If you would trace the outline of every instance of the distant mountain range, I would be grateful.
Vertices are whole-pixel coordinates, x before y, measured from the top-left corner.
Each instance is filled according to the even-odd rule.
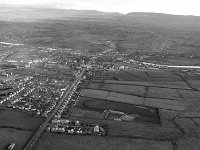
[[[122,14],[116,13],[109,13],[93,10],[74,10],[56,9],[39,8],[21,7],[3,7],[1,8],[0,9],[0,20],[13,21],[18,21],[16,20],[23,21],[28,21],[40,19],[51,19],[60,20],[64,20],[70,17],[109,17],[121,15]]]
[[[46,19],[51,20],[66,20],[74,18],[75,19],[82,17],[81,18],[90,18],[101,20],[105,19],[109,19],[121,22],[130,23],[136,23],[149,24],[163,26],[175,26],[180,27],[178,26],[195,27],[200,27],[200,17],[196,16],[189,16],[173,15],[157,13],[132,12],[127,14],[113,13],[104,12],[93,10],[71,10],[46,8],[42,8],[20,7],[12,7],[2,6],[4,7],[0,7],[0,20],[3,21],[20,21],[18,22],[25,21],[33,21]]]

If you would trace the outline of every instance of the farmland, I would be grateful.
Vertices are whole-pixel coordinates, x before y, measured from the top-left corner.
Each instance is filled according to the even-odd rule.
[[[0,138],[0,149],[6,149],[6,146],[12,142],[13,142],[17,143],[16,148],[18,150],[22,149],[24,145],[32,135],[39,125],[42,123],[43,119],[44,118],[38,117],[33,117],[31,113],[27,114],[26,112],[15,111],[7,109],[2,109],[1,107],[0,112],[0,132],[2,136]]]
[[[108,126],[108,133],[107,138],[120,138],[132,140],[138,138],[142,138],[152,140],[173,141],[179,143],[180,139],[185,136],[199,138],[199,117],[195,120],[190,118],[184,118],[183,116],[191,117],[193,116],[197,117],[198,108],[197,104],[199,104],[198,100],[200,95],[199,91],[195,90],[192,84],[188,85],[192,81],[190,75],[181,73],[175,70],[171,71],[135,70],[122,72],[108,72],[106,73],[116,77],[115,80],[111,80],[109,76],[107,81],[104,77],[103,81],[99,75],[99,81],[97,78],[83,81],[83,88],[81,91],[80,96],[76,101],[75,105],[72,109],[69,117],[72,119],[77,119],[84,122],[91,122]],[[182,80],[184,76],[188,76],[189,80]],[[125,75],[132,74],[132,80]],[[137,116],[131,119],[131,114]],[[85,81],[88,84],[84,84]]]

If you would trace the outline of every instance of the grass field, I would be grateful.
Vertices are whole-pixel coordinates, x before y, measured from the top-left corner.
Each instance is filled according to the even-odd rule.
[[[129,85],[117,84],[101,83],[97,83],[91,82],[88,87],[88,88],[95,89],[99,89],[107,91],[120,92],[118,93],[130,94],[135,95],[144,96],[144,95],[146,92],[146,90],[144,86]]]
[[[32,115],[26,112],[22,112],[13,110],[5,110],[1,108],[0,111],[0,149],[3,150],[9,144],[13,142],[16,143],[16,150],[21,150],[24,145],[32,135],[33,133],[43,121],[43,118],[37,118],[30,116]]]
[[[104,80],[104,83],[107,84],[125,85],[130,85],[141,86],[154,87],[167,88],[182,89],[192,89],[189,87],[188,86],[185,82],[178,81],[180,82],[160,82],[152,81],[154,82],[142,81],[126,81],[110,80]]]
[[[105,91],[99,90],[87,89],[83,89],[81,93],[81,95],[82,95],[86,97],[96,98],[103,99],[110,101],[121,102],[132,104],[136,104],[140,105],[144,103],[144,98],[142,97],[135,96],[129,95],[118,93]]]
[[[11,143],[16,143],[15,150],[21,150],[32,134],[32,131],[18,130],[10,128],[0,128],[0,149],[3,150],[7,150],[7,146]]]
[[[41,123],[44,119],[45,118],[40,118],[32,117],[32,115],[28,113],[28,115],[26,112],[22,112],[13,110],[2,110],[1,108],[0,113],[0,127],[2,126],[15,127],[24,129],[35,130]]]
[[[49,133],[45,133],[41,139],[40,140],[36,148],[36,150],[56,150],[54,149],[64,150],[68,149],[73,150],[123,150],[144,150],[148,149],[157,150],[172,150],[172,146],[170,142],[165,141],[161,142],[157,142],[150,140],[135,139],[117,138],[104,137],[90,136],[68,135]]]
[[[123,112],[127,114],[134,114],[138,115],[134,120],[134,122],[142,122],[155,124],[159,124],[160,122],[159,117],[158,110],[154,108],[144,107],[139,106],[135,105],[128,104],[123,102],[118,102],[92,98],[80,97],[77,101],[75,107],[70,114],[71,114],[71,116],[83,117],[90,118],[95,118],[104,119],[105,114],[103,112],[106,110],[113,110]]]
[[[79,121],[86,122],[97,123],[95,124],[106,125],[108,128],[108,137],[125,138],[129,139],[140,138],[153,139],[158,140],[162,140],[175,139],[179,138],[183,136],[183,134],[171,121],[165,120],[162,121],[162,126],[153,124],[146,122],[140,123],[142,122],[132,122],[116,121],[103,119],[95,118],[89,118],[75,117],[71,116],[70,118],[75,120],[78,119]]]
[[[130,71],[124,71],[110,72],[111,75],[119,80],[128,81],[140,81],[157,82],[173,82],[182,81],[182,79],[178,76],[171,72],[168,72],[159,70],[155,71],[147,70],[132,70]]]
[[[105,114],[101,112],[96,111],[92,111],[85,109],[78,108],[76,107],[77,108],[72,108],[72,110],[70,112],[70,116],[79,117],[88,118],[86,117],[95,118],[104,119]]]

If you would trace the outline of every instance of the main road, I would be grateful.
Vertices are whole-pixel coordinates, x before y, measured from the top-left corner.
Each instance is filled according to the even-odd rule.
[[[83,74],[85,73],[86,69],[84,68],[81,72],[76,78],[74,82],[72,84],[65,92],[56,106],[52,112],[46,119],[39,127],[37,130],[25,146],[24,149],[25,150],[33,150],[34,147],[40,137],[40,136],[45,129],[47,125],[56,114],[57,112],[60,108],[63,103],[66,99],[70,98],[70,96],[74,93],[75,89],[82,79]],[[90,65],[93,60],[93,59],[87,64]]]

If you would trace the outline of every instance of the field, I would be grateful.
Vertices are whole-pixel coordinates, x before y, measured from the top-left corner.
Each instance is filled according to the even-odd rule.
[[[91,118],[91,116],[94,116],[93,113],[97,113],[101,115],[99,116],[103,116],[105,110],[113,110],[123,112],[129,114],[136,114],[139,116],[134,119],[134,122],[146,122],[158,124],[160,123],[159,120],[158,110],[156,109],[146,107],[142,107],[134,105],[126,104],[128,103],[109,101],[100,99],[88,98],[84,97],[80,97],[77,102],[75,106],[76,110],[78,109],[82,110],[81,112],[83,112],[83,110],[87,111],[90,111],[90,113],[84,115],[84,117],[89,118]],[[80,113],[81,114],[76,113],[76,115],[82,116],[84,114]],[[73,112],[72,114],[71,112],[71,116],[74,116]],[[103,119],[103,117],[100,118]]]
[[[157,142],[149,140],[136,139],[116,138],[105,137],[87,136],[82,137],[84,136],[75,135],[77,136],[69,135],[65,135],[50,133],[45,133],[39,142],[36,148],[36,150],[51,150],[58,149],[62,150],[66,149],[75,150],[113,150],[131,150],[139,150],[137,149],[144,150],[148,149],[159,150],[172,150],[172,145],[170,142],[160,141]]]
[[[195,90],[191,81],[193,81],[190,75],[172,71],[153,71],[135,70],[130,72],[134,77],[140,77],[141,81],[133,79],[132,81],[126,81],[126,74],[123,79],[123,75],[127,72],[109,72],[114,76],[120,74],[121,80],[98,80],[96,77],[95,80],[86,80],[87,84],[81,92],[81,96],[77,100],[70,114],[70,118],[73,119],[85,122],[90,122],[102,125],[106,125],[109,129],[107,138],[122,138],[132,140],[136,138],[167,141],[176,141],[177,147],[181,147],[182,138],[186,136],[193,137],[198,140],[200,135],[199,128],[200,124],[199,117],[199,102],[198,100],[200,95],[199,91]],[[136,114],[140,116],[132,121],[115,120],[114,118],[119,118],[120,114],[110,114],[106,119],[104,110],[113,110],[123,112],[129,114]],[[193,146],[194,150],[198,145]],[[196,80],[196,76],[192,78]],[[192,142],[187,145],[192,145]]]
[[[126,75],[122,76],[128,72],[110,72],[113,76],[120,74],[124,80],[96,80],[86,80],[87,85],[81,92],[81,97],[78,98],[70,114],[70,118],[77,119],[84,122],[91,122],[108,126],[109,130],[108,133],[108,137],[128,138],[131,139],[139,137],[150,139],[175,140],[180,138],[184,135],[179,127],[173,121],[178,113],[188,108],[188,106],[193,105],[200,95],[200,93],[191,88],[180,76],[172,72],[161,71],[135,70],[129,73],[136,77],[140,77],[140,81],[134,79],[131,81],[126,81]],[[123,112],[127,114],[136,114],[140,117],[137,117],[132,121],[115,120],[114,118],[119,118],[119,114],[108,115],[106,120],[104,110],[113,110]],[[184,121],[183,117],[176,121],[177,124],[184,128],[189,123]],[[199,135],[197,128],[196,129],[192,123],[193,130],[189,132],[194,131],[194,135]]]
[[[137,70],[132,70],[130,71],[122,71],[114,72],[110,72],[110,74],[119,80],[128,81],[141,81],[158,82],[173,82],[182,81],[182,79],[178,76],[172,73],[173,72],[160,71],[162,70],[155,71],[147,70],[149,71]]]
[[[20,150],[22,149],[24,145],[32,135],[32,131],[20,130],[18,130],[10,128],[1,128],[0,131],[0,149],[3,150],[7,150],[7,146],[11,143],[16,143],[16,147],[15,148],[16,150]]]
[[[16,143],[16,150],[20,150],[32,135],[33,133],[43,121],[43,118],[38,118],[32,117],[32,115],[25,112],[22,112],[4,109],[1,108],[0,111],[0,135],[2,135],[0,138],[0,149],[4,150],[8,144],[12,143],[12,142]]]

